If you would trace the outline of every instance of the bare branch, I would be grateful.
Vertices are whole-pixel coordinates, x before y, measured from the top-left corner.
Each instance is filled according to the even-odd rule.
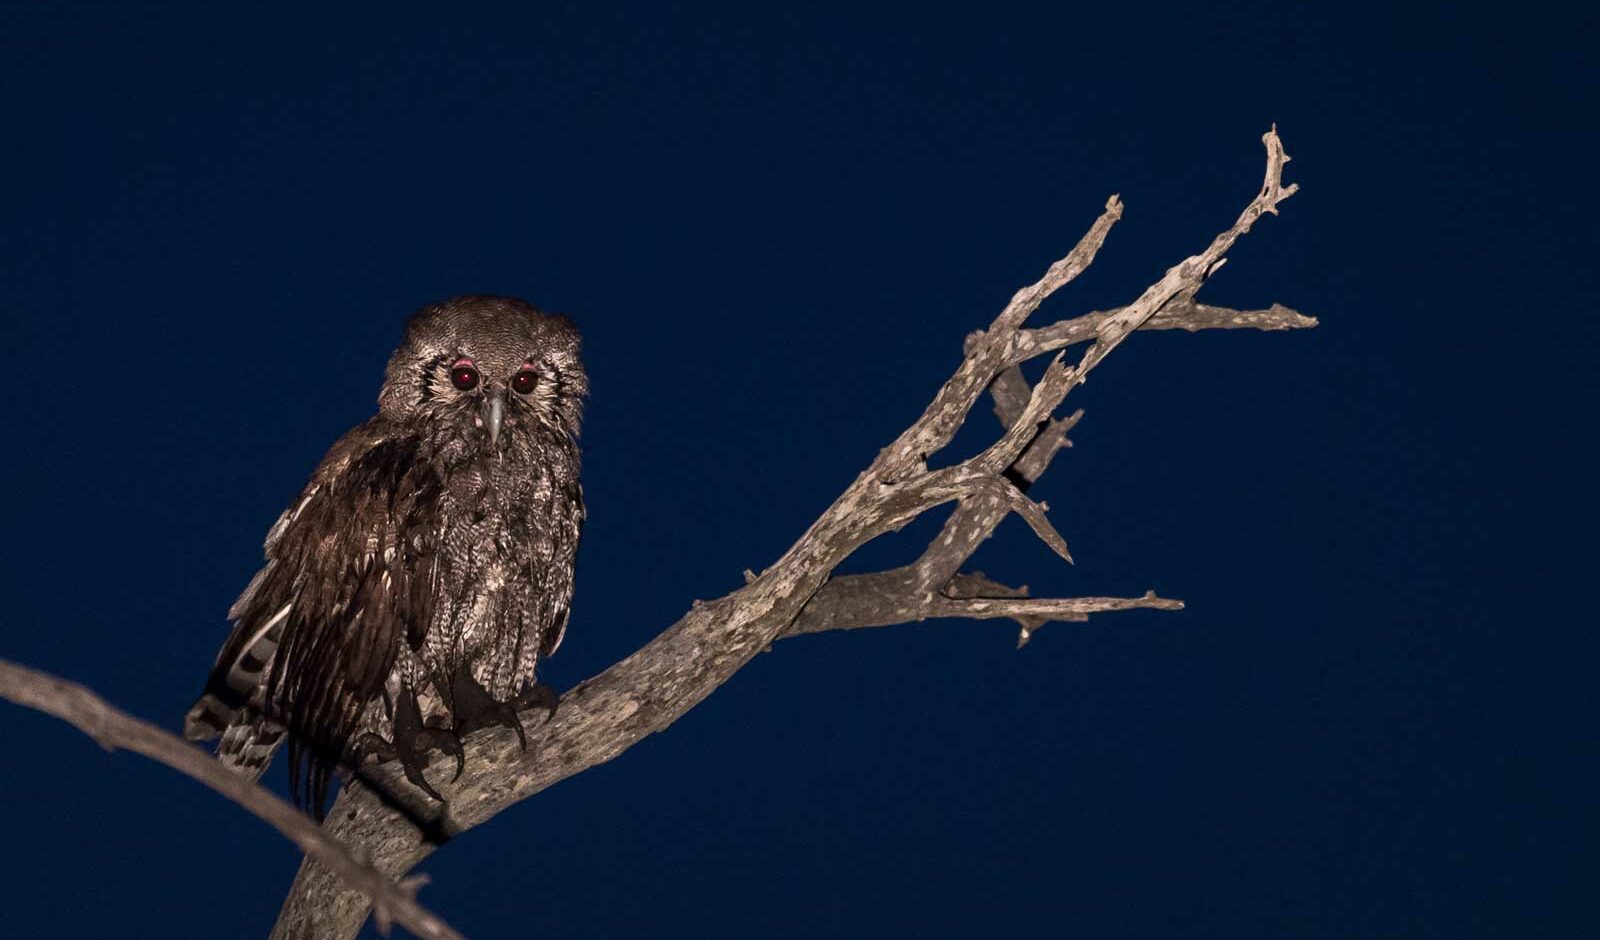
[[[1034,284],[1019,291],[985,331],[969,338],[962,363],[914,423],[886,447],[776,562],[724,597],[694,605],[680,620],[638,651],[565,694],[552,721],[528,713],[526,754],[512,731],[498,728],[477,732],[464,742],[467,771],[454,783],[443,760],[428,769],[430,781],[449,801],[435,832],[444,837],[468,829],[573,774],[610,760],[647,735],[670,725],[779,638],[829,630],[910,622],[932,616],[1011,617],[1022,623],[1021,643],[1044,621],[1081,619],[1092,613],[1137,608],[1175,610],[1182,604],[1150,594],[1140,598],[1029,599],[1025,588],[1008,588],[979,575],[959,575],[960,568],[1005,515],[1015,512],[1065,558],[1066,542],[1022,490],[1043,472],[1082,412],[1064,420],[1051,417],[1071,390],[1136,329],[1296,328],[1316,323],[1282,306],[1263,311],[1235,311],[1195,304],[1194,295],[1250,226],[1295,191],[1280,182],[1286,157],[1274,132],[1268,132],[1266,180],[1231,228],[1216,236],[1204,251],[1179,263],[1128,306],[1029,331],[1021,326],[1048,296],[1087,267],[1123,211],[1116,196],[1074,249]],[[342,791],[328,817],[329,832],[347,844],[367,847],[378,870],[398,877],[435,848],[406,818],[362,786]],[[273,936],[329,940],[354,936],[365,915],[365,901],[308,859],[292,888]],[[890,571],[832,579],[833,571],[860,546],[951,500],[958,503],[940,534],[916,563]],[[926,460],[950,442],[986,389],[992,391],[1005,432],[975,458],[929,471]],[[1082,342],[1091,343],[1076,364],[1054,363],[1035,389],[1014,368],[1027,358]],[[393,794],[411,791],[395,766],[370,768],[373,784]]]
[[[1102,245],[1110,229],[1122,217],[1123,205],[1114,194],[1107,202],[1104,212],[1068,255],[1053,264],[1038,282],[1018,291],[992,324],[976,355],[969,355],[955,375],[940,390],[921,417],[880,455],[873,468],[891,480],[949,443],[972,407],[998,371],[1001,344],[1012,336],[1020,325],[1045,299],[1088,267]]]
[[[783,636],[898,624],[914,618],[922,596],[954,577],[979,546],[1010,511],[978,501],[962,502],[914,565],[888,571],[834,578],[822,587]],[[1270,309],[1249,311],[1199,304],[1177,297],[1142,326],[1142,330],[1180,329],[1192,332],[1208,329],[1253,329],[1272,331],[1315,327],[1319,321],[1275,303]],[[1048,327],[1018,332],[1018,346],[1028,351],[1022,358],[1095,339],[1100,323],[1119,310],[1090,313]],[[1083,418],[1081,408],[1065,419],[1052,419],[1007,474],[1028,484],[1038,479],[1061,446],[1071,445],[1065,435]],[[1013,365],[1000,372],[991,386],[997,416],[1005,427],[1013,425],[1033,395],[1020,370]],[[1037,626],[1023,623],[1022,643]],[[979,332],[968,338],[968,353],[983,335]]]
[[[1046,515],[1046,507],[1029,499],[1013,486],[999,478],[987,478],[977,484],[994,503],[1005,506],[1020,516],[1041,540],[1059,556],[1069,563],[1073,561],[1064,538],[1056,530]]]
[[[1054,599],[1009,598],[943,599],[930,604],[928,616],[980,619],[1032,617],[1046,620],[1085,619],[1090,614],[1143,608],[1170,611],[1183,610],[1183,601],[1158,597],[1153,591],[1138,598],[1093,597]]]
[[[1177,329],[1193,332],[1210,329],[1253,329],[1269,331],[1311,328],[1319,324],[1317,320],[1277,303],[1264,310],[1239,310],[1202,304],[1179,298],[1166,305],[1139,328],[1145,330],[1166,330]],[[1108,311],[1098,311],[1037,329],[1019,331],[1013,349],[1014,361],[1022,361],[1044,353],[1093,339],[1105,321],[1124,312],[1126,307]]]
[[[121,748],[133,751],[181,772],[220,793],[274,827],[363,897],[373,899],[379,920],[399,923],[416,936],[441,940],[462,940],[459,934],[416,901],[415,891],[421,882],[414,879],[400,885],[355,859],[347,849],[304,815],[253,781],[227,769],[212,757],[155,726],[119,711],[85,687],[0,659],[0,697],[59,718],[84,732],[109,751]]]
[[[975,465],[990,473],[998,473],[1013,464],[1027,445],[1037,436],[1040,428],[1072,386],[1081,380],[1076,370],[1063,364],[1063,355],[1059,353],[1047,368],[1039,383],[1034,387],[1026,405],[1012,423],[1006,434],[976,459]]]

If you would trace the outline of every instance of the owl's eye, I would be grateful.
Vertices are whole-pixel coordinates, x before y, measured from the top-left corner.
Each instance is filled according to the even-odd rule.
[[[468,359],[457,362],[451,369],[451,381],[455,388],[461,391],[469,391],[476,387],[479,381],[479,373]]]
[[[537,384],[538,373],[532,366],[526,366],[514,375],[511,384],[513,389],[520,394],[527,394],[533,391]]]

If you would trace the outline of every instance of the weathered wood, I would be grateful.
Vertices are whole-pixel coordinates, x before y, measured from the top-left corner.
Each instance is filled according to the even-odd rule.
[[[1078,417],[1049,418],[1074,387],[1133,332],[1140,329],[1304,328],[1317,322],[1283,306],[1246,312],[1198,304],[1192,298],[1238,238],[1297,189],[1281,183],[1286,156],[1274,129],[1265,136],[1267,167],[1262,188],[1233,224],[1200,253],[1175,266],[1130,305],[1028,330],[1022,324],[1046,298],[1086,268],[1123,212],[1116,196],[1083,238],[1036,283],[1019,291],[985,331],[968,339],[965,359],[918,419],[880,454],[780,559],[737,591],[691,608],[680,620],[635,653],[566,693],[553,720],[529,713],[527,753],[506,729],[485,730],[465,741],[467,772],[452,785],[442,761],[428,771],[449,804],[433,835],[440,840],[476,825],[553,784],[611,759],[689,711],[776,639],[821,631],[903,623],[930,617],[1010,617],[1022,623],[1021,643],[1046,621],[1083,619],[1090,613],[1139,607],[1174,610],[1182,603],[1147,594],[1139,598],[1038,599],[959,569],[1008,512],[1017,512],[1063,556],[1066,546],[1022,489],[1042,473]],[[325,824],[332,837],[365,851],[379,870],[394,878],[408,871],[436,847],[407,818],[373,793],[372,786],[399,795],[410,789],[391,766],[369,773],[371,787],[351,786],[340,794]],[[286,940],[332,940],[354,937],[366,914],[366,899],[308,858],[290,891],[272,936]],[[950,501],[959,505],[921,559],[901,569],[828,580],[836,567],[860,545]],[[993,394],[1005,431],[990,448],[954,466],[930,472],[925,460],[952,439],[986,389]],[[1030,389],[1014,366],[1032,357],[1080,343],[1091,344],[1074,365],[1057,358],[1038,385]]]

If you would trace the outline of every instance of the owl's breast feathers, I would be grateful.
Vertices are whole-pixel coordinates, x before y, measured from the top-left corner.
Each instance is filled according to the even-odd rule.
[[[412,694],[433,683],[447,688],[449,671],[465,667],[497,680],[485,686],[512,694],[529,681],[540,650],[552,649],[565,625],[572,585],[572,561],[582,514],[574,447],[569,460],[522,460],[523,454],[478,454],[428,438],[423,429],[379,417],[349,432],[330,449],[299,498],[271,529],[265,547],[266,563],[229,612],[236,625],[185,728],[192,740],[223,735],[222,757],[259,775],[287,727],[291,741],[291,777],[298,797],[320,807],[333,765],[349,758],[352,740],[366,728],[374,701],[392,718],[394,682]]]

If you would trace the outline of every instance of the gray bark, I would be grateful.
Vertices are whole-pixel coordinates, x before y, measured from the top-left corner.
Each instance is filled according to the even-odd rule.
[[[1138,598],[1037,599],[960,567],[1006,515],[1017,512],[1054,551],[1070,560],[1065,542],[1022,488],[1045,470],[1081,413],[1059,420],[1051,417],[1073,388],[1136,329],[1278,329],[1313,327],[1317,321],[1277,304],[1263,310],[1235,310],[1198,304],[1193,296],[1252,224],[1296,191],[1281,182],[1286,156],[1274,130],[1264,136],[1268,161],[1263,186],[1234,223],[1201,252],[1179,263],[1129,305],[1029,330],[1022,325],[1045,299],[1088,267],[1123,210],[1116,196],[1083,238],[1036,283],[1020,290],[985,331],[968,338],[965,359],[918,419],[880,454],[779,560],[729,595],[698,604],[639,651],[565,693],[553,720],[529,713],[527,752],[504,728],[484,731],[465,741],[467,772],[453,784],[442,760],[428,776],[448,801],[431,839],[373,792],[380,789],[419,812],[428,812],[393,767],[379,767],[340,794],[325,824],[332,837],[366,852],[378,869],[394,878],[407,872],[444,840],[572,775],[614,758],[646,736],[667,727],[780,638],[825,631],[905,623],[931,617],[1008,617],[1020,622],[1019,645],[1047,622],[1081,620],[1093,613],[1139,607],[1173,610],[1182,604],[1150,593]],[[330,940],[354,937],[367,913],[367,900],[308,857],[291,888],[273,937]],[[931,509],[953,501],[957,507],[921,558],[905,568],[829,580],[834,569],[864,542],[901,527]],[[1004,431],[988,449],[954,466],[930,471],[925,460],[950,442],[984,392],[992,393]],[[1015,366],[1030,358],[1085,342],[1090,345],[1073,366],[1058,355],[1031,389]]]

